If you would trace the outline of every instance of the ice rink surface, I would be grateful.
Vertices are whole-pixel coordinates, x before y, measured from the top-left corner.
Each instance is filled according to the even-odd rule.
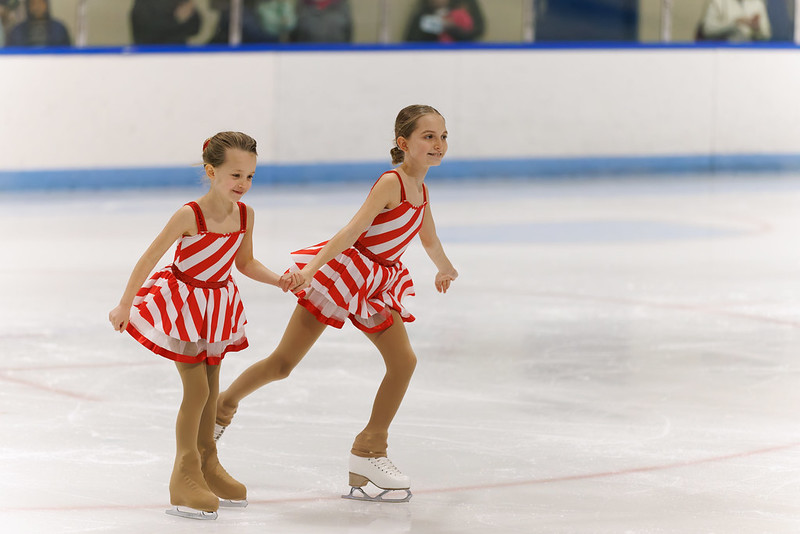
[[[722,175],[611,179],[428,181],[438,233],[461,276],[444,297],[433,290],[434,268],[417,241],[404,257],[418,292],[407,304],[418,320],[407,327],[420,364],[390,434],[389,456],[412,480],[413,499],[407,505],[347,502],[347,458],[353,437],[364,426],[383,368],[375,348],[352,326],[328,330],[291,377],[247,397],[219,446],[223,466],[248,486],[250,506],[243,510],[221,510],[217,521],[201,522],[168,516],[168,480],[174,456],[174,421],[180,398],[180,381],[173,365],[111,329],[106,314],[117,303],[135,261],[178,207],[207,189],[0,194],[3,260],[0,264],[0,531],[4,533],[237,533],[612,534],[641,533],[797,534],[800,522],[800,176]],[[290,251],[325,240],[351,218],[372,183],[255,188],[243,199],[256,209],[255,255],[275,271],[286,268]],[[293,297],[235,274],[246,306],[250,348],[224,359],[221,387],[274,348],[294,307]]]

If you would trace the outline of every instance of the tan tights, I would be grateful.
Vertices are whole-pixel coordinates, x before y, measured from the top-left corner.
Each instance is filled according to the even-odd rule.
[[[219,463],[216,447],[213,437],[217,398],[219,391],[219,365],[208,365],[204,363],[191,364],[175,362],[183,385],[183,398],[176,422],[176,457],[170,484],[170,493],[171,503],[206,511],[216,511],[219,504],[219,499],[242,500],[246,498],[246,488],[227,474]]]
[[[402,320],[397,312],[392,311],[394,321],[390,327],[380,332],[366,334],[381,353],[386,367],[386,373],[375,397],[370,418],[366,426],[355,439],[351,452],[357,456],[368,457],[386,456],[388,435],[388,429],[404,397],[416,364],[416,357],[412,349]],[[270,356],[252,365],[236,378],[227,390],[220,393],[217,408],[217,423],[227,426],[231,421],[240,401],[245,397],[268,383],[286,378],[307,353],[322,333],[326,326],[320,322],[304,307],[298,305],[293,314],[278,346]]]

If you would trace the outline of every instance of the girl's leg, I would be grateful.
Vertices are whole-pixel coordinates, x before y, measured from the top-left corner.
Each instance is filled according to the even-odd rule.
[[[375,398],[370,418],[366,426],[354,441],[351,453],[362,458],[386,457],[387,451],[388,429],[403,399],[416,365],[416,357],[410,344],[404,324],[398,313],[392,310],[394,324],[385,330],[375,333],[368,333],[367,337],[373,342],[382,355],[387,370]]]
[[[218,498],[211,491],[204,479],[201,468],[201,460],[197,444],[201,418],[209,397],[208,380],[204,363],[192,364],[175,362],[183,384],[183,398],[176,422],[176,458],[169,486],[171,504],[178,506],[185,506],[204,511],[217,511],[219,503]]]
[[[242,501],[241,505],[246,505],[246,498],[247,492],[246,487],[228,474],[219,463],[216,443],[214,439],[214,429],[216,414],[216,405],[219,392],[219,381],[220,365],[205,365],[209,394],[203,410],[199,426],[197,445],[200,455],[203,475],[208,486],[217,497],[229,501]]]
[[[297,305],[278,346],[270,356],[252,365],[236,378],[227,390],[219,394],[217,405],[216,422],[223,427],[229,425],[237,408],[239,403],[243,398],[270,382],[286,378],[306,354],[323,332],[326,325],[320,322],[303,306]]]

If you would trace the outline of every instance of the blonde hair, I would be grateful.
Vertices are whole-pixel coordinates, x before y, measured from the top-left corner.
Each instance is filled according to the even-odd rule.
[[[202,155],[204,164],[208,164],[216,167],[221,165],[225,162],[226,152],[228,148],[239,149],[257,155],[257,143],[255,139],[248,135],[240,132],[227,131],[225,132],[220,132],[209,138],[204,142]]]
[[[442,116],[435,108],[427,105],[411,105],[402,109],[398,114],[395,121],[394,132],[394,146],[390,151],[392,159],[392,164],[398,164],[404,161],[404,153],[397,145],[397,138],[402,137],[407,138],[415,131],[418,120],[423,116],[430,114],[434,114]]]

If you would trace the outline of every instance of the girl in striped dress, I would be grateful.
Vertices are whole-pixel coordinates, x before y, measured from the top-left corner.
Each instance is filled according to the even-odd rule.
[[[256,166],[256,140],[240,132],[220,132],[203,144],[204,171],[210,182],[209,193],[182,207],[175,213],[136,264],[120,302],[109,314],[109,320],[118,332],[126,331],[146,348],[175,362],[183,385],[183,399],[176,421],[177,453],[169,486],[171,503],[176,507],[166,512],[178,516],[214,520],[219,505],[246,506],[246,487],[228,474],[219,463],[214,434],[220,363],[226,354],[244,349],[249,345],[244,330],[246,320],[238,289],[230,274],[234,263],[239,271],[250,278],[287,290],[300,279],[289,275],[279,276],[254,259],[252,237],[255,211],[239,201],[251,186]],[[177,239],[174,262],[146,279],[156,264]]]
[[[386,365],[386,374],[378,390],[369,422],[354,440],[349,462],[351,492],[347,497],[368,500],[409,500],[410,481],[387,459],[388,429],[402,401],[416,364],[416,357],[410,345],[404,324],[415,319],[405,307],[404,298],[414,294],[412,279],[399,258],[418,233],[423,246],[438,270],[435,280],[435,288],[444,294],[457,275],[437,236],[424,179],[430,166],[439,165],[447,150],[447,134],[444,118],[432,107],[415,105],[402,109],[395,122],[395,146],[390,153],[396,168],[383,174],[373,186],[364,203],[349,223],[328,241],[292,253],[294,263],[289,272],[299,273],[301,281],[291,289],[298,295],[298,303],[279,345],[271,355],[248,368],[219,397],[217,408],[217,438],[230,423],[239,403],[243,398],[267,383],[287,377],[328,325],[340,328],[348,318],[377,347]],[[385,491],[372,498],[361,489],[368,481]],[[390,490],[407,490],[401,499],[382,498]]]

